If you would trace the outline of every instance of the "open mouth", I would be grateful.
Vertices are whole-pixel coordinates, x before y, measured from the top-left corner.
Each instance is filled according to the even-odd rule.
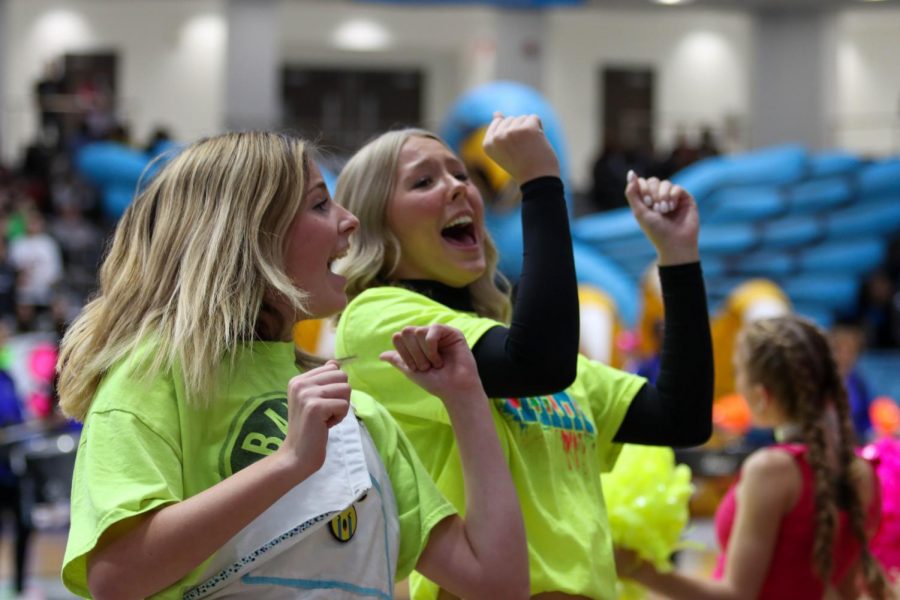
[[[469,216],[462,216],[454,219],[441,230],[442,237],[451,244],[459,246],[468,246],[475,245],[477,241],[473,219]]]
[[[349,247],[347,247],[339,251],[329,259],[327,263],[327,267],[330,271],[334,272],[333,268],[336,262],[341,259],[345,257],[349,252]]]

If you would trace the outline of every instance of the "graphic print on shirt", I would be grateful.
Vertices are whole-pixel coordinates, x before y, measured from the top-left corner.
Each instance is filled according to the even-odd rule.
[[[286,437],[288,429],[288,416],[287,399],[283,393],[273,392],[247,400],[243,408],[231,423],[226,441],[220,454],[219,469],[223,479],[233,474],[278,450]],[[359,522],[357,510],[353,505],[336,516],[329,522],[329,529],[334,539],[342,543],[350,542],[357,530]]]
[[[592,436],[596,434],[594,426],[575,402],[570,398],[566,392],[559,392],[553,395],[518,398],[507,397],[499,400],[502,404],[502,413],[510,417],[524,428],[533,424],[539,424],[544,427],[572,432],[584,432]]]
[[[348,598],[389,600],[393,599],[393,579],[399,554],[400,532],[397,504],[387,469],[364,422],[352,414],[330,433],[326,470],[306,486],[298,485],[259,515],[215,553],[196,585],[185,592],[183,598],[229,597],[254,598]],[[277,451],[284,442],[288,429],[288,401],[283,391],[272,391],[242,400],[236,415],[231,417],[223,446],[219,449],[217,470],[226,477]],[[360,490],[359,495],[347,496],[345,489]],[[358,438],[352,428],[359,425]]]
[[[553,430],[559,432],[559,439],[566,454],[569,468],[577,468],[581,465],[580,456],[595,444],[596,432],[594,424],[590,421],[580,407],[564,390],[552,395],[517,398],[511,397],[494,400],[501,404],[500,411],[505,417],[518,425],[521,433],[530,427],[540,427],[546,430]]]
[[[245,401],[244,406],[231,423],[226,441],[221,450],[219,462],[220,476],[224,479],[266,456],[273,454],[281,445],[287,434],[288,420],[287,399],[283,392],[271,392]]]

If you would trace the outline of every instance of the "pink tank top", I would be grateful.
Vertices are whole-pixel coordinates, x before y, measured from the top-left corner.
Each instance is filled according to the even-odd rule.
[[[796,505],[784,516],[778,532],[770,566],[758,596],[760,600],[766,599],[819,600],[823,597],[825,586],[812,567],[812,550],[814,539],[814,514],[813,477],[812,471],[805,457],[806,447],[798,444],[783,444],[771,447],[786,451],[794,457],[802,476],[802,491]],[[839,524],[834,546],[831,582],[836,584],[842,580],[859,556],[860,544],[853,535],[846,511],[840,511]],[[715,579],[720,579],[724,571],[729,540],[734,522],[737,507],[735,493],[740,474],[721,502],[715,516],[715,527],[721,551],[713,575]],[[876,494],[871,503],[867,519],[871,522],[880,515],[880,499]]]

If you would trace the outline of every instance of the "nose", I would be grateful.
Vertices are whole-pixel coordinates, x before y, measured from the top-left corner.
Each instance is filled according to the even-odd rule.
[[[339,210],[343,211],[339,221],[339,230],[343,233],[350,234],[358,229],[360,223],[358,218],[351,212],[347,209],[341,206]]]
[[[449,201],[452,202],[465,197],[466,195],[466,183],[451,174],[447,174],[450,180],[449,191]]]

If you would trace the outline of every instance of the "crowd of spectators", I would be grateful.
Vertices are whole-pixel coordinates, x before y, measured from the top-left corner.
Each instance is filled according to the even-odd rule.
[[[64,151],[32,146],[19,167],[0,166],[0,289],[0,318],[13,335],[38,331],[61,332],[67,322],[79,309],[93,288],[107,226],[98,215],[96,192],[75,175],[69,156]]]
[[[634,144],[627,144],[614,135],[608,135],[592,167],[592,186],[588,193],[588,208],[592,211],[602,211],[626,207],[624,192],[628,170],[632,170],[645,176],[668,179],[680,170],[697,161],[720,154],[719,146],[712,129],[704,127],[700,130],[696,142],[692,142],[685,133],[678,133],[668,154],[659,155],[650,148]]]

